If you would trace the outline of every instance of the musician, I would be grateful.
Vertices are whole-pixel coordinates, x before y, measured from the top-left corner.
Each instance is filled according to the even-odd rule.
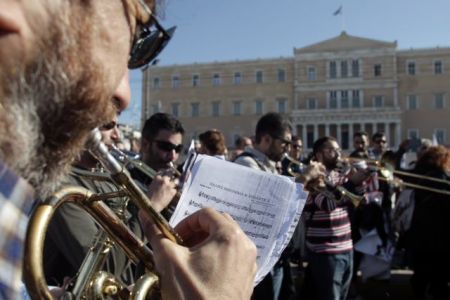
[[[340,194],[328,192],[313,192],[309,194],[304,210],[306,222],[306,246],[309,251],[308,256],[309,260],[305,280],[310,283],[308,291],[314,294],[315,299],[346,299],[351,280],[353,267],[353,246],[351,236],[351,228],[348,213],[348,207],[353,204],[347,199],[340,199]],[[327,181],[332,185],[341,185],[350,190],[361,183],[364,178],[361,174],[348,178],[336,171],[341,155],[341,150],[336,138],[326,136],[315,141],[313,148],[313,159],[325,165]]]
[[[46,238],[44,252],[44,272],[48,285],[61,286],[65,277],[74,278],[96,237],[99,229],[94,220],[85,210],[72,203],[64,203],[56,212],[49,226]],[[95,193],[106,193],[119,190],[110,180],[99,180],[91,179],[95,176],[106,175],[98,161],[88,151],[84,151],[72,168],[68,180],[68,184],[85,187]],[[119,246],[115,245],[109,253],[105,266],[100,270],[105,270],[113,274],[125,285],[130,285],[134,283],[137,276],[133,265]],[[126,197],[119,197],[106,200],[106,202],[115,212],[124,211],[124,221],[139,238],[144,239],[137,215],[138,208]],[[111,122],[99,128],[102,136],[101,140],[110,147],[120,140],[120,134],[117,124],[117,116]],[[119,87],[116,97],[124,97],[126,102],[130,102],[130,94],[127,76]]]
[[[180,121],[172,115],[165,113],[156,113],[146,120],[141,135],[141,145],[140,154],[141,160],[155,171],[159,171],[175,167],[172,164],[176,162],[183,148],[182,140],[185,131]],[[145,184],[149,182],[149,178],[143,174],[138,170],[132,170],[132,177]]]
[[[289,154],[290,157],[302,163],[303,144],[302,140],[297,136],[295,134],[292,138]],[[302,173],[302,166],[298,164],[292,164],[290,160],[288,158],[284,158],[281,162],[282,166],[282,174],[284,175],[291,176],[288,171],[288,167],[290,167],[293,173]]]
[[[47,195],[57,188],[70,163],[83,148],[86,137],[93,128],[112,121],[117,109],[111,100],[114,92],[126,71],[131,42],[137,29],[155,18],[151,17],[143,2],[135,0],[121,1],[100,0],[74,1],[0,1],[0,203],[1,210],[0,227],[2,234],[0,241],[0,298],[17,300],[22,270],[23,244],[31,203],[36,194]],[[150,219],[140,214],[141,222],[155,253],[157,270],[161,276],[163,297],[192,299],[202,297],[212,299],[224,298],[235,299],[249,298],[256,269],[256,248],[230,216],[222,214],[210,209],[204,209],[188,217],[176,229],[187,242],[185,246],[177,245],[165,238]],[[149,47],[155,51],[150,57],[154,57],[162,47]],[[155,9],[154,1],[146,1],[150,8]]]
[[[288,152],[291,141],[291,133],[292,129],[290,123],[284,120],[280,114],[274,113],[268,113],[260,118],[256,126],[255,143],[253,148],[247,148],[241,155],[236,158],[235,162],[241,165],[271,173],[278,174],[276,167],[276,163],[282,159],[283,153]],[[278,299],[280,295],[283,280],[290,280],[290,272],[289,259],[285,257],[287,259],[281,258],[276,264],[268,275],[264,278],[262,282],[257,285],[252,296],[253,299]],[[289,289],[293,289],[291,281]]]

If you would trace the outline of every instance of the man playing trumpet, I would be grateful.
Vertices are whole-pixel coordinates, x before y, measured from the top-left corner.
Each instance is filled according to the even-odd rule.
[[[0,241],[0,298],[17,299],[22,272],[23,242],[30,206],[35,194],[48,195],[56,189],[74,158],[83,149],[86,138],[93,128],[110,122],[117,110],[111,101],[114,92],[126,71],[131,47],[140,38],[134,34],[142,32],[143,26],[150,28],[157,20],[151,9],[156,9],[154,1],[125,0],[21,1],[0,0],[0,203],[2,215],[0,222],[2,237]],[[183,246],[174,243],[162,236],[160,231],[148,217],[141,216],[143,227],[154,250],[156,267],[161,277],[162,296],[168,298],[246,299],[251,294],[256,267],[256,250],[254,245],[230,217],[208,208],[190,216],[175,229],[188,243]],[[143,66],[158,54],[164,43],[157,39],[152,45]],[[152,31],[162,32],[160,26]]]

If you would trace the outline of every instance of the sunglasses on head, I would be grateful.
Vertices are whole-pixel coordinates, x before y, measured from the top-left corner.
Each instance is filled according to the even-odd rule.
[[[157,146],[160,150],[168,152],[175,150],[176,153],[180,153],[183,149],[183,145],[182,144],[176,145],[169,142],[164,141],[160,141],[156,140],[157,141],[153,141]]]
[[[133,69],[144,67],[153,61],[165,47],[174,34],[176,27],[172,27],[166,30],[161,25],[147,5],[142,0],[138,0],[141,7],[149,17],[147,22],[138,24],[138,26],[131,50],[128,62],[128,68]]]
[[[112,121],[108,123],[101,126],[99,129],[102,131],[112,130],[114,128],[118,126],[118,124],[114,121]]]

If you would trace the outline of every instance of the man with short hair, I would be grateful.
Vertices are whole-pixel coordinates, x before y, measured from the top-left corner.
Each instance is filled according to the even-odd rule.
[[[171,36],[158,24],[153,30],[149,30],[157,21],[152,9],[156,6],[154,1],[128,0],[18,1],[0,0],[0,209],[0,229],[3,234],[0,244],[0,299],[18,299],[22,269],[23,245],[30,207],[35,195],[50,195],[59,185],[69,165],[82,150],[86,139],[92,129],[111,121],[119,107],[127,104],[110,101],[129,64],[137,68],[144,66],[157,56]],[[182,237],[190,241],[184,246],[178,245],[165,238],[150,218],[141,213],[140,220],[154,251],[156,268],[161,277],[161,290],[163,297],[192,299],[197,298],[248,298],[251,293],[256,269],[256,247],[229,216],[210,209],[203,209],[188,217],[175,228]],[[195,238],[197,234],[203,238],[200,245]]]
[[[147,119],[142,130],[141,145],[140,153],[142,161],[156,171],[172,167],[174,162],[178,159],[179,155],[183,148],[182,140],[185,131],[180,121],[170,114],[164,113],[156,113]]]
[[[369,150],[369,158],[371,159],[380,160],[385,152],[388,150],[388,146],[386,137],[384,133],[380,132],[376,132],[376,133],[372,135],[372,146]]]
[[[290,157],[291,158],[299,162],[303,162],[301,157],[303,152],[303,143],[299,136],[295,135],[293,137],[292,135],[292,140],[290,148],[290,152],[288,153]],[[282,173],[283,175],[292,176],[294,172],[295,173],[299,174],[302,172],[303,166],[292,162],[289,158],[284,158],[282,161]]]
[[[289,151],[289,147],[291,142],[291,134],[292,128],[289,122],[285,121],[281,115],[277,113],[268,113],[260,118],[256,126],[256,133],[255,137],[256,141],[253,148],[248,148],[239,156],[234,161],[241,165],[271,173],[278,174],[276,167],[276,162],[280,162],[284,153]],[[288,278],[290,268],[288,259],[280,259],[273,268],[269,274],[265,277],[261,283],[256,286],[252,298],[255,299],[278,299],[280,294],[284,275]]]
[[[247,147],[252,147],[253,145],[252,141],[249,137],[245,136],[239,136],[235,141],[235,148],[233,151],[232,156],[230,159],[230,161],[234,161],[240,154],[244,152]]]
[[[369,146],[369,142],[368,135],[366,132],[360,131],[355,133],[354,132],[353,139],[354,151],[349,155],[350,157],[357,158],[362,158],[366,159],[369,158],[368,148]]]
[[[317,191],[309,194],[304,210],[306,222],[306,244],[309,251],[307,275],[311,280],[306,279],[311,285],[310,289],[316,299],[346,299],[352,277],[353,263],[353,246],[351,236],[351,229],[348,211],[351,202],[346,199],[340,199],[336,192],[328,191]],[[315,141],[313,148],[313,158],[324,165],[327,171],[326,179],[331,186],[341,185],[349,189],[361,184],[364,176],[354,176],[350,179],[337,172],[338,163],[341,157],[341,150],[336,138],[326,136]]]

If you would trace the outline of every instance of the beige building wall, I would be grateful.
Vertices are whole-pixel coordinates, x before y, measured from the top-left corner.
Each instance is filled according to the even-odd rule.
[[[398,51],[396,42],[387,42],[352,36],[344,32],[337,37],[301,48],[294,48],[293,58],[264,59],[167,66],[153,66],[144,72],[142,122],[157,110],[177,115],[187,129],[187,140],[212,127],[221,130],[227,138],[227,145],[232,146],[237,135],[253,135],[256,123],[261,115],[270,111],[281,112],[291,119],[295,133],[302,137],[307,148],[311,148],[313,141],[324,135],[335,135],[345,150],[351,150],[353,133],[362,129],[372,135],[376,130],[385,132],[391,146],[396,148],[403,139],[416,136],[430,138],[435,133],[441,143],[449,144],[450,117],[448,99],[450,92],[450,48],[409,50]]]

